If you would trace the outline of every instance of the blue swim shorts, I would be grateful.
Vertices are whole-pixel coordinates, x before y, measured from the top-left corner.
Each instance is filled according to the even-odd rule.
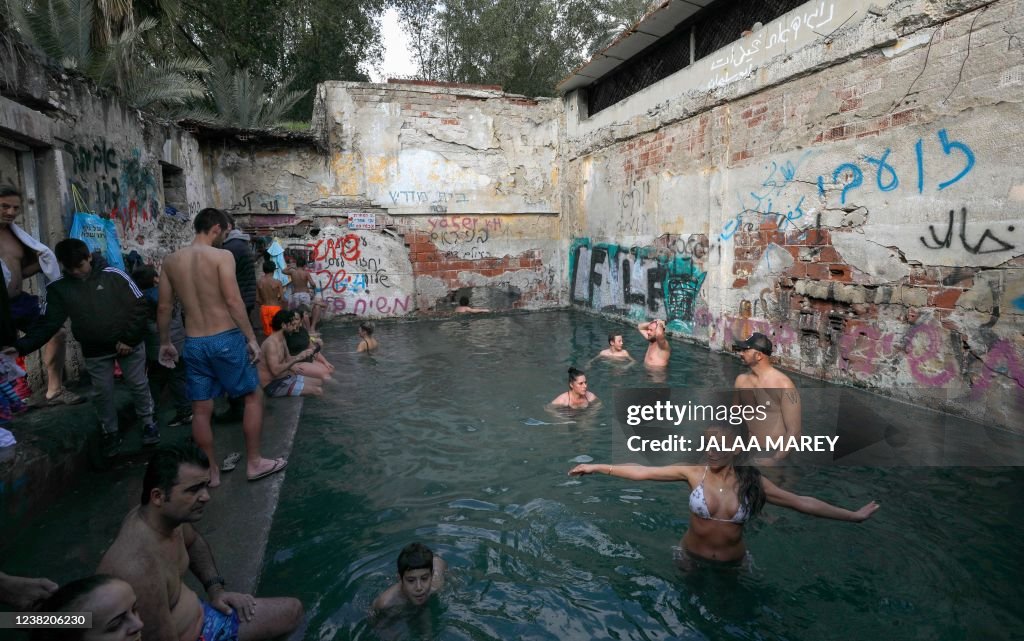
[[[205,601],[200,600],[203,608],[204,620],[200,636],[198,641],[237,641],[238,637],[239,621],[238,615],[234,610],[229,614],[224,614]]]
[[[190,401],[200,401],[213,399],[225,393],[232,397],[243,397],[259,387],[259,377],[255,367],[250,360],[245,337],[239,329],[235,328],[215,335],[202,337],[186,337],[182,356],[185,364],[186,372],[186,393]]]

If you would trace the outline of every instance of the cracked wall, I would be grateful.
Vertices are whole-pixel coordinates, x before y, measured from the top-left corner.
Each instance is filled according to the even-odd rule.
[[[416,82],[380,85],[331,81],[318,87],[312,137],[288,140],[219,141],[203,144],[210,202],[229,211],[268,242],[275,238],[293,249],[334,246],[352,234],[365,239],[391,235],[380,241],[400,248],[380,257],[377,266],[387,270],[387,285],[367,283],[394,300],[386,305],[355,305],[353,297],[374,274],[331,259],[316,261],[317,275],[332,313],[377,316],[451,310],[463,295],[475,306],[505,309],[557,304],[556,274],[560,272],[558,151],[562,108],[559,100],[533,100],[485,87]],[[348,229],[348,220],[371,220],[371,230]]]
[[[863,12],[842,29],[713,90],[689,84],[684,73],[644,90],[666,97],[652,108],[601,113],[603,127],[586,126],[574,95],[567,96],[568,132],[564,162],[563,231],[572,240],[567,252],[567,294],[571,303],[631,318],[663,317],[676,332],[720,350],[758,330],[773,337],[781,365],[816,377],[850,383],[929,403],[989,423],[1019,429],[1024,421],[1024,178],[1018,158],[1024,137],[1018,126],[1024,85],[1024,3],[1004,0],[995,3],[902,1]]]

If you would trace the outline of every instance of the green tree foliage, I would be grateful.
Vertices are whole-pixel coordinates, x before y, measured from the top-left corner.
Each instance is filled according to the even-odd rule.
[[[269,96],[266,92],[266,82],[246,70],[233,70],[223,59],[216,59],[206,77],[209,94],[208,104],[198,107],[183,115],[185,119],[189,119],[216,126],[246,129],[268,129],[276,126],[284,119],[284,114],[296,104],[307,92],[287,90],[291,81],[281,82]]]
[[[555,86],[574,69],[584,63],[594,51],[609,43],[622,31],[642,16],[647,7],[647,0],[445,0],[396,0],[405,31],[410,35],[413,53],[421,78],[433,80],[501,85],[506,91],[534,96],[555,94]]]
[[[153,56],[146,40],[158,23],[155,18],[136,19],[129,0],[9,0],[6,5],[7,20],[17,28],[22,37],[68,69],[76,70],[102,86],[110,87],[119,93],[132,105],[159,111],[203,95],[203,86],[196,78],[196,74],[206,71],[207,63],[196,57]],[[174,6],[164,2],[165,8]]]
[[[369,80],[361,66],[381,59],[383,51],[378,23],[386,2],[380,0],[181,0],[181,12],[176,21],[163,29],[163,39],[180,55],[199,55],[211,63],[216,59],[224,59],[233,69],[246,69],[254,76],[266,80],[269,86],[278,87],[291,78],[291,87],[304,94],[284,115],[289,119],[310,120],[316,84],[328,80]]]

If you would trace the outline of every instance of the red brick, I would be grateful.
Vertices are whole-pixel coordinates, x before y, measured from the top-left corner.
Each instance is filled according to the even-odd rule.
[[[891,120],[892,126],[899,126],[913,123],[916,119],[916,108],[912,108],[896,113],[891,116]]]
[[[785,232],[777,231],[760,231],[760,244],[766,246],[769,244],[774,243],[778,245],[785,245],[786,241],[786,236]]]
[[[830,277],[829,265],[818,263],[807,263],[807,277],[816,280],[828,280]]]
[[[754,262],[738,260],[733,262],[733,274],[749,274],[753,272],[754,266]]]
[[[938,274],[932,270],[921,266],[912,266],[909,278],[910,285],[923,285],[934,286],[939,284]]]
[[[831,280],[843,282],[852,282],[852,270],[848,265],[842,264],[830,264],[828,266],[829,276]]]
[[[737,288],[746,287],[748,284],[748,279],[744,277],[745,278],[739,278],[735,279],[732,285],[732,288]]]
[[[829,140],[836,140],[841,139],[845,136],[846,132],[846,127],[841,125],[832,128],[826,133],[825,138]]]
[[[800,261],[796,261],[787,271],[786,273],[793,278],[803,278],[807,276],[807,263]]]
[[[792,256],[796,260],[800,260],[800,247],[793,245],[787,245],[789,244],[783,246]]]
[[[845,112],[855,110],[861,107],[863,101],[859,98],[851,98],[842,101],[841,105],[840,112]]]
[[[832,246],[827,245],[825,246],[821,246],[816,256],[817,262],[830,263],[842,262],[842,258]]]
[[[762,220],[758,228],[763,231],[778,230],[778,221],[776,217],[772,216],[773,217],[767,217]]]
[[[765,119],[765,115],[760,115],[755,117],[754,117],[747,121],[747,128],[753,128],[761,124]]]
[[[964,290],[953,288],[937,288],[932,290],[929,296],[929,305],[934,307],[946,309],[953,309]]]

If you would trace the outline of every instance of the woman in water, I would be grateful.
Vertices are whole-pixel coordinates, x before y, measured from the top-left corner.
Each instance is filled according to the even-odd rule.
[[[799,496],[780,488],[763,476],[756,467],[740,464],[732,451],[709,451],[706,465],[673,465],[658,467],[629,465],[580,464],[569,472],[570,477],[601,473],[632,480],[671,481],[686,481],[692,489],[689,496],[690,524],[682,540],[682,562],[685,568],[695,560],[742,564],[748,558],[743,536],[743,527],[748,520],[758,514],[766,502],[817,517],[856,522],[866,521],[880,506],[874,500],[856,511],[847,510],[808,496]],[[714,427],[707,430],[705,442],[712,437],[732,443],[736,433],[736,427]]]
[[[35,629],[31,637],[32,641],[140,641],[143,625],[136,608],[136,595],[128,583],[109,575],[96,575],[74,581],[62,587],[41,604],[39,611],[51,613],[72,613],[87,612],[92,613],[91,627],[87,629]]]
[[[568,378],[569,390],[555,398],[551,403],[552,407],[565,408],[582,409],[588,407],[591,403],[598,402],[598,398],[592,393],[588,391],[585,373],[571,366],[568,371]]]

